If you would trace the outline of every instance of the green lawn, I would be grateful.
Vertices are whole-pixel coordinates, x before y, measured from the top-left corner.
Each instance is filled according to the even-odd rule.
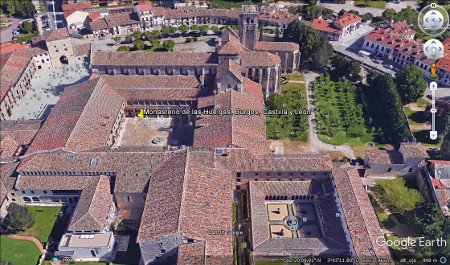
[[[422,98],[419,98],[416,102],[417,106],[423,108],[427,107],[428,105],[432,105],[429,102]]]
[[[50,236],[54,227],[59,213],[62,207],[54,207],[32,206],[27,206],[27,208],[33,216],[35,221],[34,225],[28,229],[24,231],[19,233],[19,235],[23,235],[32,236],[36,238],[43,243],[47,243]]]
[[[5,236],[0,236],[0,261],[10,262],[14,265],[28,264],[33,265],[37,263],[41,254],[37,247],[32,242],[23,240],[12,239]]]
[[[360,7],[369,7],[381,9],[385,9],[386,7],[386,1],[369,1],[368,0],[367,5],[365,0],[356,0],[355,2],[354,0],[354,5]]]
[[[13,41],[13,43],[17,43],[28,42],[32,38],[39,35],[38,33],[29,33],[25,34],[21,34],[20,37]]]
[[[352,82],[345,79],[341,81],[332,81],[327,75],[322,75],[314,81],[315,108],[317,123],[317,131],[320,140],[330,144],[336,145],[347,144],[354,147],[361,146],[367,143],[375,140],[373,134],[367,126],[368,121],[366,119],[361,101],[358,95],[359,90]]]
[[[306,91],[305,84],[297,83],[288,83],[281,86],[281,94],[272,94],[267,102],[266,106],[268,110],[286,110],[293,113],[292,114],[282,115],[266,115],[266,125],[267,137],[270,139],[287,139],[306,142],[308,137],[308,114],[301,112],[307,110]]]
[[[290,74],[286,74],[282,76],[285,77],[289,80],[300,81],[305,81],[304,76],[303,74],[299,73],[294,73]]]

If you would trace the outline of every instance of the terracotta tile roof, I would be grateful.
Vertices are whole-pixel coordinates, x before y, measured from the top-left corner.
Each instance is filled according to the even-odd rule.
[[[59,175],[43,176],[25,175],[21,175],[18,179],[15,187],[16,189],[33,190],[33,189],[40,190],[45,190],[49,189],[56,190],[78,190],[80,191],[92,184],[98,183],[99,179],[99,176],[69,176]]]
[[[59,28],[61,29],[56,29],[48,31],[45,31],[40,37],[39,35],[40,39],[48,42],[65,39],[70,38],[70,36],[67,28]]]
[[[74,154],[64,152],[59,154],[47,154],[35,155],[25,163],[20,164],[18,171],[25,175],[31,172],[50,172],[67,175],[74,175],[78,172],[115,173],[116,177],[114,188],[114,192],[133,192],[142,193],[146,188],[151,175],[158,167],[172,156],[171,152],[164,151],[134,150],[117,150],[106,147],[102,150],[85,151]],[[52,182],[48,182],[43,181],[43,185],[59,185],[58,179],[54,178]]]
[[[130,25],[135,24],[139,24],[140,22],[138,18],[136,17],[134,13],[118,13],[116,14],[111,14],[104,17],[100,19],[95,19],[90,22],[90,26],[93,31],[112,28],[114,27]]]
[[[68,230],[75,231],[79,230],[82,231],[92,231],[105,229],[106,221],[108,217],[108,213],[113,202],[113,197],[111,193],[110,180],[108,176],[99,176],[97,181],[83,188],[80,196],[69,223]]]
[[[9,158],[16,154],[16,152],[18,149],[20,145],[19,143],[15,141],[12,137],[8,136],[1,138],[0,147],[0,158],[2,159]]]
[[[442,58],[440,58],[436,64],[437,68],[438,68],[444,71],[449,72],[450,72],[450,54],[449,56]]]
[[[422,143],[401,143],[400,146],[401,149],[402,147],[404,151],[407,158],[424,158],[424,159],[429,157],[428,153],[427,153],[425,148],[420,144]]]
[[[109,27],[105,19],[103,18],[99,19],[92,20],[89,24],[89,26],[93,31],[109,29]]]
[[[92,8],[92,4],[88,1],[84,1],[86,2],[78,2],[67,4],[63,4],[62,7],[63,12],[72,11],[84,11],[88,10]]]
[[[428,160],[428,162],[439,165],[450,166],[450,161],[442,160]]]
[[[230,74],[236,78],[241,82],[243,82],[244,78],[242,74],[242,67],[232,59],[226,59],[221,63],[219,64],[217,68],[216,79],[226,76]]]
[[[333,23],[338,26],[342,28],[345,28],[353,24],[360,22],[363,19],[357,15],[353,13],[347,12],[346,11],[343,15],[335,19]]]
[[[196,264],[205,264],[205,248],[206,242],[204,241],[201,241],[193,243],[180,245],[178,249],[177,264],[195,265]]]
[[[292,254],[309,256],[327,253],[330,255],[344,254],[348,252],[344,232],[339,219],[336,218],[337,207],[331,195],[327,196],[323,193],[323,188],[324,182],[330,182],[330,179],[322,181],[318,180],[294,181],[249,181],[249,199],[250,203],[252,248],[257,255],[281,255]],[[281,238],[271,238],[270,235],[268,217],[266,206],[266,196],[285,196],[286,200],[291,200],[291,196],[301,196],[304,195],[315,195],[317,204],[321,211],[317,212],[320,220],[319,224],[325,231],[325,235],[321,235],[317,237]],[[338,231],[340,237],[334,237],[331,232],[327,233],[329,230],[333,231]]]
[[[96,21],[102,17],[100,13],[98,12],[91,12],[93,13],[89,13],[88,18],[89,16],[90,21]]]
[[[2,179],[0,179],[0,204],[3,204],[4,199],[6,198],[7,194],[9,191],[5,186]]]
[[[295,43],[289,42],[275,42],[261,41],[257,41],[256,46],[256,50],[261,51],[288,51],[293,52],[299,50],[299,45]]]
[[[379,225],[378,220],[373,209],[356,168],[352,168],[346,165],[334,168],[332,172],[333,178],[339,197],[350,235],[356,253],[355,256],[362,257],[370,257],[374,260],[381,258],[385,259],[390,257],[389,249],[385,246],[379,246],[376,242],[377,238],[384,235]],[[362,264],[379,264],[377,262],[361,263]]]
[[[379,164],[391,164],[391,160],[389,155],[386,150],[382,150],[376,149],[374,150],[367,150],[366,153],[366,158],[367,158],[369,163],[378,165]]]
[[[17,50],[25,50],[30,48],[30,46],[29,44],[11,43],[0,43],[0,55],[10,53]]]
[[[49,116],[44,123],[41,129],[36,136],[28,151],[29,152],[40,150],[46,150],[62,148],[64,147],[84,110],[85,107],[93,91],[98,83],[98,79],[94,79],[73,86],[67,87]]]
[[[89,43],[84,44],[74,45],[73,48],[74,56],[76,57],[81,56],[85,56],[90,53],[91,48],[91,44]]]
[[[280,64],[281,60],[279,56],[273,54],[265,51],[255,51],[245,50],[241,52],[241,65],[244,67],[275,67],[275,66]]]
[[[450,55],[450,38],[446,38],[442,43],[443,43],[444,49],[445,54]]]
[[[296,19],[298,19],[298,16],[283,10],[278,9],[266,8],[262,8],[259,13],[258,18],[261,22],[271,23],[275,23],[279,25],[284,24],[286,24],[285,25],[290,23]]]
[[[196,126],[194,133],[194,146],[201,147],[209,147],[213,148],[218,147],[236,146],[249,149],[254,154],[258,156],[268,153],[265,131],[265,117],[263,113],[263,99],[262,94],[258,97],[252,94],[239,92],[230,89],[229,91],[217,94],[215,100],[205,99],[215,105],[216,112],[224,111],[225,112],[235,113],[236,110],[248,110],[256,112],[250,115],[203,115],[197,117]],[[199,98],[199,105],[205,106],[202,101],[206,98]],[[214,106],[210,106],[207,108],[214,108]]]
[[[2,121],[0,124],[0,138],[10,137],[16,141],[20,145],[27,145],[31,143],[41,126],[42,122],[41,120],[28,120],[24,121]]]
[[[0,164],[0,179],[3,184],[8,191],[12,190],[16,181],[16,179],[15,170],[19,163],[17,161],[16,163],[12,163]]]
[[[8,92],[10,88],[14,86],[20,78],[27,67],[31,61],[32,57],[37,54],[43,53],[43,50],[38,48],[33,48],[25,50],[17,50],[10,53],[0,55],[0,70],[2,74],[0,76],[0,101],[2,101]]]
[[[203,154],[195,154],[195,152],[183,150],[175,153],[171,160],[163,164],[154,174],[150,181],[148,193],[153,195],[147,197],[138,236],[138,243],[150,241],[172,234],[182,233],[185,237],[206,241],[205,254],[209,256],[232,255],[232,246],[231,237],[222,237],[208,234],[209,230],[219,230],[232,231],[231,217],[232,189],[232,177],[230,173],[220,168],[210,168],[196,158]],[[166,194],[171,194],[170,198]]]
[[[236,55],[240,54],[241,50],[240,44],[238,40],[236,41],[229,41],[227,42],[219,48],[218,53],[220,55]]]
[[[303,155],[284,155],[280,156],[276,155],[269,155],[258,158],[251,154],[250,151],[243,149],[225,149],[227,156],[216,156],[216,161],[230,170],[241,172],[269,172],[273,171],[278,172],[310,172],[314,171],[319,172],[330,172],[333,166],[330,158],[323,154],[312,154],[314,153]]]
[[[208,53],[192,52],[188,53],[184,52],[157,52],[153,53],[143,52],[120,52],[100,51],[96,51],[93,56],[92,63],[94,67],[111,65],[112,66],[116,65],[121,66],[157,66],[161,65],[168,66],[207,66],[217,64],[217,59],[215,53]]]
[[[311,26],[312,27],[317,30],[326,32],[338,34],[342,33],[342,31],[340,29],[332,27],[332,22],[326,20],[322,18],[317,18],[312,21]]]

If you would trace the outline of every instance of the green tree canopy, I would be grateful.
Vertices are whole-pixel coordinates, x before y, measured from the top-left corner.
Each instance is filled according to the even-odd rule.
[[[117,48],[117,51],[121,52],[125,52],[129,51],[129,47],[127,46],[121,46]]]
[[[162,27],[161,32],[162,35],[169,35],[171,32],[170,28],[168,27]]]
[[[0,7],[3,11],[4,13],[9,14],[15,16],[26,18],[33,18],[36,13],[36,10],[34,5],[31,0],[22,0],[18,1],[14,0],[0,0]]]
[[[137,40],[133,43],[133,47],[137,50],[143,50],[145,48],[145,44],[143,40]]]
[[[160,40],[156,38],[152,38],[151,40],[150,38],[150,43],[151,43],[153,47],[161,45],[160,44]]]
[[[8,229],[12,231],[21,231],[26,229],[30,227],[34,224],[34,219],[30,212],[24,207],[15,203],[11,203],[9,207],[8,208],[8,213],[4,220],[4,226]]]
[[[117,36],[112,39],[117,43],[115,44],[119,44],[121,41],[121,37]]]
[[[132,35],[134,39],[134,40],[138,41],[136,40],[142,40],[143,34],[143,32],[138,31],[134,31]]]
[[[175,42],[172,40],[165,40],[162,45],[163,47],[169,51],[173,51],[174,45],[175,47]]]
[[[389,180],[380,180],[376,181],[375,189],[378,191],[378,194],[383,201],[391,206],[393,213],[404,215],[414,210],[417,206],[423,202],[423,198],[421,194],[418,190],[412,189],[408,189],[405,185],[405,180],[401,177],[396,177],[395,179]]]
[[[415,102],[424,95],[425,89],[426,91],[427,84],[424,78],[424,73],[420,71],[417,67],[410,65],[406,65],[396,74],[395,81],[397,88],[398,92],[402,100],[402,103],[405,104]]]
[[[381,134],[386,142],[398,144],[412,135],[401,103],[401,99],[399,95],[394,81],[391,75],[387,74],[382,75],[374,73],[370,73],[367,77],[368,86],[364,87],[365,96],[372,121],[372,125],[376,128],[381,129]]]
[[[361,69],[359,64],[356,61],[352,60],[348,60],[343,57],[344,56],[338,55],[332,56],[330,61],[332,70],[331,71],[331,77],[335,80],[337,80],[342,77],[346,77],[351,80],[355,80],[359,78],[359,74]]]
[[[128,43],[132,43],[133,41],[133,36],[132,35],[129,35],[125,36],[125,42]]]
[[[20,25],[20,29],[21,33],[27,34],[25,33],[31,33],[33,30],[33,25],[31,21],[23,21]]]
[[[199,27],[199,31],[200,30],[202,34],[206,34],[208,32],[209,28],[209,26],[207,25],[203,25]]]
[[[408,222],[411,223],[416,236],[426,236],[430,238],[438,238],[443,236],[444,218],[442,211],[438,205],[434,203],[426,202],[417,207],[408,217]]]
[[[301,56],[302,61],[311,61],[314,67],[319,68],[326,66],[328,64],[329,60],[333,53],[333,48],[326,37],[322,36],[319,32],[309,26],[304,24],[298,20],[295,20],[289,24],[283,35],[283,40],[298,43],[302,52]]]
[[[184,34],[189,30],[189,26],[182,24],[184,25],[179,26],[178,29],[182,34]]]
[[[450,133],[446,133],[448,134],[444,137],[443,143],[442,143],[440,151],[441,151],[441,156],[442,154],[443,159],[450,160]]]

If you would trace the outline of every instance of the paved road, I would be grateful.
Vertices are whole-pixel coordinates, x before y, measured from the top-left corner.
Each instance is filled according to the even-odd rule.
[[[308,116],[309,126],[309,140],[310,148],[312,152],[327,151],[338,151],[342,152],[346,156],[351,159],[356,159],[353,150],[347,145],[343,145],[337,146],[324,143],[320,141],[315,130],[315,125],[312,120],[315,119],[315,115],[314,108],[313,104],[310,103],[310,96],[312,92],[309,88],[309,84],[314,81],[318,74],[313,72],[304,74],[307,91],[307,104],[308,108],[311,112],[311,115]]]

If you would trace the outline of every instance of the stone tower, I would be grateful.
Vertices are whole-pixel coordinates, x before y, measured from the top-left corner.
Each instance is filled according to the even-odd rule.
[[[256,44],[258,40],[258,7],[254,5],[247,6],[242,6],[242,11],[240,15],[239,22],[239,36],[242,44],[246,47],[251,50],[255,50]]]

